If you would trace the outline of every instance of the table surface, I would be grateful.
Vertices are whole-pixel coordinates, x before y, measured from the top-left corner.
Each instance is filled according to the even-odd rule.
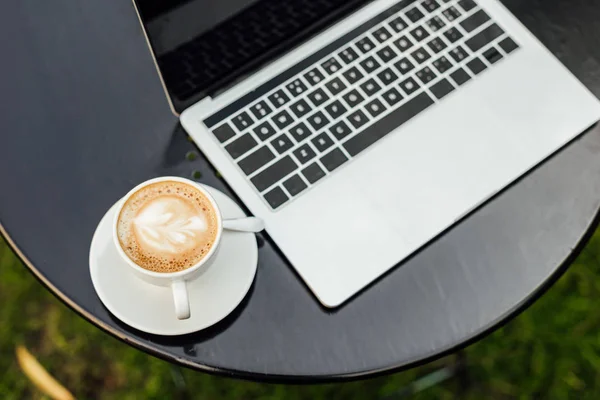
[[[32,272],[65,303],[106,331],[150,353],[200,370],[259,380],[331,380],[360,377],[408,367],[446,353],[480,337],[523,309],[567,267],[595,228],[600,201],[600,129],[593,128],[569,146],[341,308],[331,311],[321,307],[267,237],[259,234],[259,267],[253,287],[241,306],[224,321],[207,330],[179,337],[160,337],[139,332],[117,321],[102,305],[93,288],[88,269],[88,251],[93,232],[104,212],[135,184],[152,177],[164,175],[190,176],[192,169],[204,173],[200,181],[233,195],[202,157],[188,162],[184,155],[194,148],[168,107],[132,5],[128,1],[110,0],[85,2],[20,0],[0,2],[0,47],[4,52],[0,66],[0,91],[5,99],[0,110],[3,131],[0,146],[0,223],[5,236]],[[506,4],[561,61],[596,94],[600,95],[600,34],[597,27],[598,1],[506,0]]]

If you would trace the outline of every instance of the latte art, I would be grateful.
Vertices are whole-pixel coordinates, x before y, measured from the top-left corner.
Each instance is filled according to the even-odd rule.
[[[175,254],[188,250],[195,246],[199,236],[207,231],[207,224],[204,215],[198,213],[182,200],[172,196],[165,196],[156,199],[141,210],[132,223],[139,241],[147,247],[159,251],[169,252]]]
[[[215,242],[218,230],[218,221],[216,213],[209,199],[199,190],[191,185],[175,181],[163,181],[142,188],[129,197],[121,210],[117,226],[117,233],[121,247],[130,259],[143,268],[158,272],[176,272],[192,267],[202,260]]]

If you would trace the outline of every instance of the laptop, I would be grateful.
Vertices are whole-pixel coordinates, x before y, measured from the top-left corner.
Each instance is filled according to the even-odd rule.
[[[319,301],[326,307],[338,307],[599,120],[600,103],[498,0],[134,0],[173,111],[178,114],[182,125],[252,214],[264,219],[269,235]]]

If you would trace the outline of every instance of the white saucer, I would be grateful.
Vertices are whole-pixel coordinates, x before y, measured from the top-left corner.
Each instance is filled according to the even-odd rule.
[[[120,257],[115,247],[112,236],[112,223],[117,205],[113,205],[100,222],[93,237],[90,250],[90,271],[93,284],[99,297],[109,311],[123,322],[139,330],[149,333],[163,335],[181,335],[201,330],[218,322],[227,316],[241,303],[251,286],[257,269],[258,251],[255,234],[251,233],[224,231],[220,247],[214,261],[202,275],[193,281],[188,282],[188,291],[190,296],[191,316],[188,320],[178,320],[175,315],[171,289],[167,287],[158,287],[145,282],[134,276],[129,267]],[[205,186],[219,205],[224,219],[244,217],[244,212],[232,199],[216,189]]]

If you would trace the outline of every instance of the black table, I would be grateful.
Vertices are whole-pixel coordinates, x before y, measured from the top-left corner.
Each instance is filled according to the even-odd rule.
[[[332,380],[370,375],[403,368],[437,357],[484,335],[525,307],[569,265],[596,226],[600,199],[600,128],[593,129],[340,309],[332,311],[322,309],[267,237],[259,236],[259,268],[253,287],[243,304],[227,319],[208,330],[174,338],[157,337],[133,330],[112,317],[97,298],[88,273],[88,247],[97,223],[107,209],[135,184],[151,177],[170,174],[189,177],[194,169],[203,173],[201,181],[232,194],[202,157],[188,162],[184,155],[194,147],[170,112],[133,9],[129,1],[109,0],[87,2],[19,0],[0,3],[0,91],[4,100],[0,109],[2,136],[0,143],[0,221],[3,233],[32,272],[63,301],[99,327],[133,345],[165,359],[204,371],[262,380]],[[600,33],[595,27],[600,4],[596,1],[534,0],[506,0],[508,6],[596,95],[600,95]]]

